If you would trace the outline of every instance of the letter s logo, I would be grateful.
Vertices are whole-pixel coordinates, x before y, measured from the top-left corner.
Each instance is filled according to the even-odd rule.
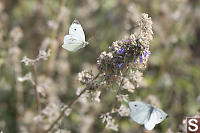
[[[198,120],[196,119],[190,119],[188,122],[189,126],[188,124],[188,130],[192,132],[196,132],[198,129],[198,124],[197,126]],[[193,127],[195,128],[191,128],[191,126]],[[195,125],[195,123],[196,123],[196,124]]]

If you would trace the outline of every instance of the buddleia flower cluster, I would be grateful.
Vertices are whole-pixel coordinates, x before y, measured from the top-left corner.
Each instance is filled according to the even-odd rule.
[[[102,52],[99,57],[97,61],[98,68],[100,72],[104,74],[107,79],[108,80],[115,79],[119,73],[124,74],[125,74],[128,68],[141,70],[145,69],[147,64],[148,58],[150,54],[149,48],[149,44],[153,37],[152,36],[153,33],[152,28],[152,23],[151,18],[149,18],[147,14],[142,14],[141,20],[138,21],[139,33],[136,33],[132,34],[127,38],[113,42],[111,46],[109,46],[109,48],[108,52]]]

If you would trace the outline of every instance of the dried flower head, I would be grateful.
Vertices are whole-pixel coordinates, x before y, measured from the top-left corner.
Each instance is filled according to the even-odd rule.
[[[85,84],[89,84],[92,80],[94,76],[92,73],[92,72],[87,71],[83,70],[82,72],[78,73],[78,79],[80,83],[84,85]]]
[[[32,76],[31,72],[28,73],[24,75],[26,76],[22,77],[18,77],[18,81],[21,82],[28,81],[32,81],[30,82],[34,85],[35,84],[33,79]]]
[[[66,108],[67,108],[64,113],[66,115],[64,116],[69,116],[72,110],[72,109],[67,106],[69,105],[64,105],[61,107],[61,111],[62,111]]]
[[[95,82],[93,81],[94,77],[93,73],[91,72],[93,71],[89,71],[83,70],[82,72],[78,73],[78,78],[79,82],[83,85],[86,85],[88,89],[89,88],[91,90],[96,90],[94,89],[98,88],[99,85]]]
[[[121,102],[124,102],[122,101],[126,102],[130,101],[128,100],[129,98],[128,99],[128,94],[122,95],[124,94],[120,94],[116,96],[117,100]]]
[[[132,82],[129,82],[131,81],[127,78],[124,78],[123,83],[122,89],[123,88],[130,92],[130,93],[134,92],[135,87]]]
[[[18,44],[21,39],[22,39],[24,35],[22,29],[18,26],[17,26],[13,28],[10,33],[10,36],[13,41],[14,46],[15,45]]]
[[[85,104],[89,102],[100,102],[100,99],[101,91],[95,90],[88,90],[83,94],[82,94],[79,100],[81,103],[85,103]],[[83,89],[84,88],[79,87],[77,90],[76,94],[79,95]]]
[[[111,115],[109,114],[111,113],[105,113],[107,114],[103,114],[99,117],[102,119],[102,123],[105,123],[106,121],[106,125],[105,128],[110,129],[116,131],[118,131],[118,124],[115,123],[115,119],[113,119]]]
[[[43,118],[44,117],[48,118],[49,123],[50,122],[52,122],[59,116],[60,110],[60,106],[59,105],[54,103],[51,103],[47,105],[42,111]]]
[[[121,105],[119,109],[114,109],[113,108],[112,113],[116,113],[116,112],[122,117],[129,116],[130,114],[130,109],[129,108],[122,104]]]
[[[25,63],[26,66],[30,65],[34,66],[32,65],[36,65],[34,64],[40,60],[47,60],[50,55],[51,50],[49,49],[47,52],[43,50],[40,50],[38,55],[36,59],[31,59],[25,56],[22,58],[21,62]]]
[[[143,73],[137,70],[135,71],[131,70],[128,76],[129,79],[132,84],[134,84],[135,87],[139,87],[141,84],[142,79],[143,77],[142,78]]]

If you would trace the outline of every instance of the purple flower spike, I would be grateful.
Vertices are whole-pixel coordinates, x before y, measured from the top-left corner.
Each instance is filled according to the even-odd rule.
[[[122,54],[124,49],[122,46],[121,49],[117,51],[119,54]]]
[[[121,71],[122,64],[123,63],[119,64],[118,63],[118,67]]]

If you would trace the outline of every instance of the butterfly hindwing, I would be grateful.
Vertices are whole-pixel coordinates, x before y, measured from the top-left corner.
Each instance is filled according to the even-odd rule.
[[[153,112],[152,110],[149,120],[144,124],[146,129],[148,130],[152,130],[155,126],[157,124],[161,123],[167,116],[167,114],[165,112],[158,108],[153,108]]]
[[[79,49],[83,47],[83,42],[79,41],[78,39],[71,35],[66,35],[64,38],[64,44],[62,46],[63,48],[73,52],[75,52]]]
[[[156,124],[162,123],[161,122],[165,119],[167,118],[165,117],[169,116],[162,110],[158,108],[154,108],[154,109],[156,113],[157,119]]]
[[[144,125],[147,130],[152,130],[155,126],[157,123],[157,115],[154,108],[153,109],[148,120],[146,121]]]

